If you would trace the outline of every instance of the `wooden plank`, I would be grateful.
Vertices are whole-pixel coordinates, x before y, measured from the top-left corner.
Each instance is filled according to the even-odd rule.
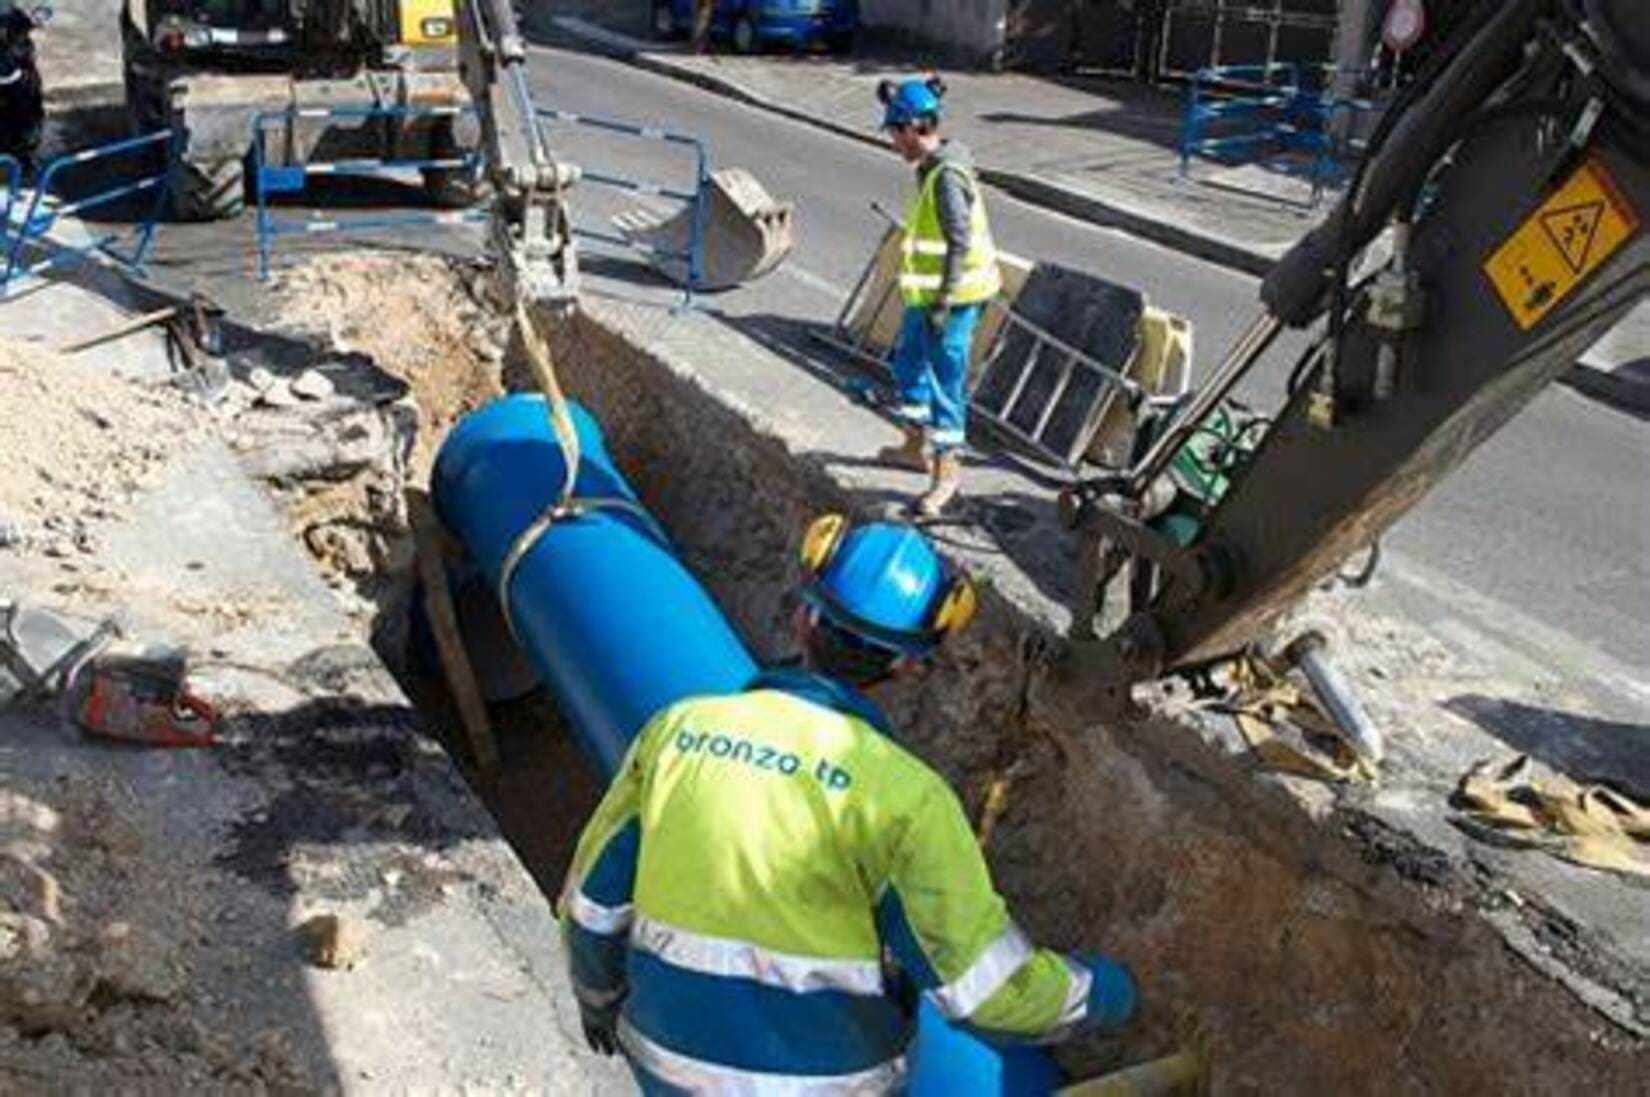
[[[499,767],[499,753],[484,701],[462,638],[443,563],[450,537],[442,526],[426,493],[418,489],[407,489],[406,496],[409,518],[414,536],[417,561],[424,594],[424,607],[438,650],[448,688],[455,702],[476,764],[483,773],[491,773]]]
[[[78,340],[58,345],[55,352],[61,355],[72,355],[108,342],[114,341],[153,325],[167,320],[181,313],[184,306],[172,305],[132,317],[106,330]]]

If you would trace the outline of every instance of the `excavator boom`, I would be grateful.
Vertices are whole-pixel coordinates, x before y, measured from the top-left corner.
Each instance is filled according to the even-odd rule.
[[[526,50],[511,0],[458,0],[460,73],[481,120],[483,161],[492,191],[490,243],[509,296],[532,306],[571,307],[578,293],[578,268],[566,194],[579,178],[577,167],[555,160],[539,126],[526,75]]]
[[[1319,227],[1282,259],[1263,285],[1264,316],[1126,476],[1088,485],[1067,501],[1068,516],[1083,533],[1085,572],[1074,610],[1075,674],[1114,696],[1132,682],[1202,665],[1241,650],[1350,555],[1371,545],[1436,484],[1564,371],[1650,291],[1650,33],[1637,0],[1506,0],[1484,3],[1387,114],[1346,196]],[[1226,455],[1225,490],[1200,508],[1195,536],[1168,537],[1153,517],[1163,511],[1171,469],[1282,326],[1319,326],[1318,339],[1296,368],[1287,400],[1260,435],[1235,442]],[[1125,624],[1101,641],[1090,637],[1103,586],[1123,562],[1135,569]],[[1358,255],[1386,230],[1392,255],[1373,275],[1355,282],[1348,276]]]

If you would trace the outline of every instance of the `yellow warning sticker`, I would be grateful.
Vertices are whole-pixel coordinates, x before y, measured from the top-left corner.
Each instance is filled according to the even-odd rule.
[[[1637,216],[1598,161],[1589,161],[1576,171],[1484,264],[1484,270],[1520,329],[1530,329],[1633,236],[1640,225]]]

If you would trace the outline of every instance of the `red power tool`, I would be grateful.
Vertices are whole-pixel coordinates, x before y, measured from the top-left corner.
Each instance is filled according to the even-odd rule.
[[[190,692],[186,683],[186,668],[182,657],[140,657],[100,654],[79,670],[71,694],[71,708],[75,721],[90,734],[142,744],[171,747],[212,746],[217,740],[218,713],[211,704]]]

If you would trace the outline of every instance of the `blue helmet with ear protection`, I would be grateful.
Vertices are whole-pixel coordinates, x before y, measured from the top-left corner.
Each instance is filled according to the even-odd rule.
[[[969,578],[947,566],[926,536],[912,526],[880,522],[851,527],[842,515],[823,515],[812,524],[802,545],[801,561],[810,579],[803,593],[807,604],[840,628],[871,643],[908,655],[927,655],[945,638],[963,628],[975,613],[976,596]]]
[[[897,84],[885,80],[878,86],[878,98],[884,105],[883,129],[903,127],[925,119],[937,120],[941,112],[941,101],[945,90],[943,82],[937,77],[908,79]]]

